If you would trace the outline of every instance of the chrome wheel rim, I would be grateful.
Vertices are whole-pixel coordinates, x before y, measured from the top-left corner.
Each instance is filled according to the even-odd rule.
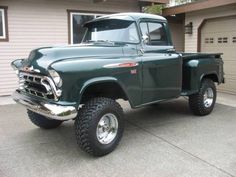
[[[204,94],[204,106],[207,108],[211,107],[212,103],[213,105],[214,93],[212,88],[207,88]]]
[[[102,144],[108,144],[114,140],[117,135],[118,129],[118,123],[117,118],[114,114],[110,113],[106,113],[108,114],[103,115],[99,122],[98,123],[96,133],[98,141]]]

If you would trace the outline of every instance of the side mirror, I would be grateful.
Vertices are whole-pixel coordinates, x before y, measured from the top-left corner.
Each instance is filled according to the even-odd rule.
[[[143,35],[142,38],[142,40],[146,45],[149,41],[149,36],[147,35]]]

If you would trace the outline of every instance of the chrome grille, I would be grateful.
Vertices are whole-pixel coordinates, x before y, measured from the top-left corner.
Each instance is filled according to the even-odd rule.
[[[57,95],[57,91],[55,87],[54,82],[49,77],[35,74],[31,73],[21,72],[19,74],[19,88],[20,90],[29,94],[33,95],[47,99],[51,99],[56,100],[58,99]]]

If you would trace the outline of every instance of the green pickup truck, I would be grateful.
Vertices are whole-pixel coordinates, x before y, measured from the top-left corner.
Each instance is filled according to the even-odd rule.
[[[20,59],[13,61],[11,65],[15,69],[19,79],[19,87],[13,94],[13,99],[27,108],[29,119],[36,125],[45,129],[57,128],[63,121],[74,120],[76,138],[79,146],[88,153],[94,156],[102,156],[114,151],[122,136],[124,128],[124,117],[122,108],[115,100],[120,99],[128,100],[132,108],[136,108],[166,100],[185,96],[189,96],[189,105],[192,112],[197,115],[202,116],[209,114],[213,110],[216,99],[216,88],[215,83],[219,84],[224,83],[223,62],[220,54],[182,53],[177,53],[174,49],[166,19],[160,16],[140,13],[121,13],[97,18],[85,24],[86,32],[81,44],[64,46],[38,48],[32,51],[27,59]]]

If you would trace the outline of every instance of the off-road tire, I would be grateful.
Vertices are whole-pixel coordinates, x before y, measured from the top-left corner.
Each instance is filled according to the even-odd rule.
[[[75,124],[75,133],[77,142],[81,149],[86,152],[93,156],[103,156],[113,151],[117,146],[120,141],[121,138],[124,130],[124,121],[123,117],[124,117],[123,111],[120,105],[114,100],[107,98],[101,97],[97,97],[99,98],[93,98],[88,101],[81,109],[79,112],[78,116],[75,121],[74,126]],[[98,122],[99,122],[103,115],[108,114],[106,113],[111,113],[115,115],[117,119],[118,123],[118,130],[116,135],[114,139],[108,144],[104,144],[100,143],[97,137],[96,133]]]
[[[32,123],[41,128],[46,129],[52,129],[56,128],[61,125],[61,123],[64,121],[55,120],[46,118],[45,116],[38,114],[29,110],[27,110],[27,112],[28,116]]]
[[[191,110],[195,115],[202,116],[207,115],[211,113],[214,107],[216,99],[217,94],[216,89],[216,87],[213,81],[209,79],[203,79],[201,83],[200,89],[198,93],[194,94],[189,96],[189,106]],[[211,88],[213,91],[213,102],[210,107],[206,107],[204,103],[204,94],[207,89],[207,88]]]

